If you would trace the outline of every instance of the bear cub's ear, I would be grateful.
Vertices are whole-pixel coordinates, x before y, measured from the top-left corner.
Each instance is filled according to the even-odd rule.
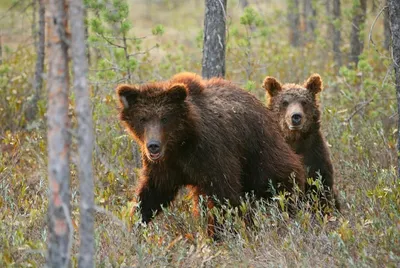
[[[119,99],[119,101],[123,108],[127,109],[128,108],[134,104],[139,94],[139,90],[137,87],[130,85],[124,84],[120,84],[116,89],[117,94]]]
[[[273,77],[267,76],[264,80],[263,84],[263,88],[265,89],[270,97],[272,97],[276,95],[282,90],[282,86],[280,82],[278,81]]]
[[[188,90],[186,85],[181,83],[174,83],[170,88],[166,90],[166,94],[169,98],[169,99],[174,101],[176,102],[180,102],[185,100],[188,94]]]
[[[310,76],[304,84],[304,87],[309,90],[309,91],[315,95],[322,91],[323,85],[322,79],[321,78],[319,74],[314,74]]]

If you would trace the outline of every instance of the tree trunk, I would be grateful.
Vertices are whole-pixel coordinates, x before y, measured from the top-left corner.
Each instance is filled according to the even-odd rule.
[[[299,0],[288,0],[288,12],[287,17],[288,15],[289,29],[289,39],[292,46],[296,47],[300,46],[300,28],[299,30],[300,23],[299,4]]]
[[[330,17],[331,13],[331,1],[333,0],[325,0],[325,11],[327,16]]]
[[[78,146],[79,162],[78,167],[80,186],[80,246],[78,267],[94,267],[94,190],[92,166],[93,140],[93,130],[92,115],[87,77],[88,71],[88,64],[86,52],[86,42],[84,15],[84,6],[82,0],[70,0],[70,21],[72,42],[71,43],[71,55],[73,62],[74,86],[76,98],[76,113],[78,125]]]
[[[247,7],[249,5],[248,0],[239,0],[239,2],[241,6],[243,9]]]
[[[33,85],[34,91],[32,99],[28,102],[27,107],[25,111],[25,119],[29,122],[33,121],[36,117],[38,108],[37,106],[40,99],[43,82],[44,63],[45,53],[45,7],[44,0],[38,0],[39,7],[38,11],[39,19],[39,26],[37,34],[38,35],[36,47],[37,51],[37,55]]]
[[[400,2],[397,0],[388,0],[389,15],[390,27],[392,35],[393,60],[395,72],[396,91],[398,110],[398,115],[400,115]],[[398,154],[398,175],[400,178],[400,132],[398,131],[398,142],[397,146]],[[398,130],[400,127],[400,119],[399,117],[398,126]]]
[[[338,68],[342,65],[341,52],[340,48],[341,44],[341,23],[340,25],[341,17],[341,5],[340,0],[333,0],[333,5],[332,10],[333,20],[331,24],[332,30],[331,29],[332,35],[332,42],[333,46],[334,60]]]
[[[89,43],[88,41],[89,35],[88,14],[86,8],[85,10],[84,16],[85,20],[85,37],[86,51],[86,55],[88,63],[88,66],[90,66],[91,62],[91,57]]]
[[[32,30],[32,36],[34,44],[35,49],[36,51],[38,50],[37,45],[38,47],[38,38],[36,33],[37,31],[36,26],[37,22],[36,19],[37,5],[36,5],[39,0],[32,0],[32,27],[31,32]]]
[[[227,0],[205,0],[205,7],[204,30],[203,50],[202,71],[202,75],[204,78],[219,77],[225,77],[225,65],[226,33],[226,12]]]
[[[388,0],[386,0],[386,1],[385,5],[387,6],[385,10],[384,11],[384,48],[389,51],[391,42],[391,32],[390,28],[389,15]]]
[[[128,83],[132,83],[132,78],[130,66],[129,61],[130,63],[130,56],[128,51],[128,47],[126,34],[125,32],[123,33],[122,34],[123,48],[126,61],[126,65],[127,77]]]
[[[70,195],[69,188],[70,180],[69,157],[70,137],[69,133],[70,121],[68,115],[68,90],[69,84],[68,69],[67,38],[66,34],[67,16],[67,7],[64,0],[49,0],[48,10],[49,42],[48,107],[47,115],[48,133],[48,170],[50,193],[49,200],[49,222],[48,257],[47,262],[49,267],[69,267],[70,263],[70,254],[72,242],[72,228],[70,212]]]
[[[2,56],[3,58],[2,51],[2,36],[0,33],[0,66],[2,64],[3,60],[3,59]]]
[[[376,12],[378,5],[377,4],[377,0],[371,0],[371,12],[374,13]]]
[[[312,41],[315,40],[316,19],[316,10],[314,6],[313,5],[313,1],[311,0],[304,0],[303,3],[303,11],[305,22],[305,27],[306,37],[308,41]]]
[[[364,27],[366,16],[366,0],[355,0],[353,6],[353,17],[352,21],[351,42],[351,49],[350,60],[355,63],[355,66],[357,66],[360,54],[362,53],[364,45],[364,38],[362,32]]]
[[[326,34],[327,38],[331,38],[332,34],[332,22],[333,18],[332,13],[332,5],[331,1],[333,0],[326,0],[324,1],[325,9],[325,16],[328,20],[328,24],[329,24],[327,28],[326,29]]]

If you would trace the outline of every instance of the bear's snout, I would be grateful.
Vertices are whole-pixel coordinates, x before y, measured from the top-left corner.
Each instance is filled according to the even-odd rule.
[[[157,160],[162,157],[162,151],[161,142],[160,142],[156,140],[152,140],[146,144],[147,149],[148,153],[147,154],[150,159],[154,161]]]
[[[305,121],[305,116],[303,108],[301,104],[297,102],[294,102],[289,105],[286,111],[285,120],[287,125],[290,130],[297,130],[301,129]]]
[[[147,143],[147,148],[151,154],[156,154],[160,153],[161,149],[161,143],[158,141],[151,141]]]
[[[302,120],[302,114],[300,113],[293,113],[291,117],[291,121],[293,126],[299,126],[301,124]]]

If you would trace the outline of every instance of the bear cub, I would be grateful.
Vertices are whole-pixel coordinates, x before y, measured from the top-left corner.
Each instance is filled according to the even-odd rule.
[[[286,141],[296,153],[302,157],[308,176],[314,179],[321,177],[325,193],[319,196],[321,204],[324,208],[333,201],[336,208],[340,211],[340,205],[338,200],[334,183],[334,172],[328,148],[320,129],[320,125],[321,115],[319,105],[318,93],[320,93],[323,87],[323,83],[321,77],[317,74],[313,74],[301,85],[290,83],[282,85],[279,81],[272,77],[267,76],[263,82],[263,86],[267,93],[267,106],[277,114],[278,121],[282,135]],[[306,192],[315,191],[316,187],[306,184]]]
[[[140,210],[143,222],[149,222],[160,209],[169,205],[181,187],[187,186],[191,190],[196,207],[200,196],[206,196],[223,201],[228,200],[232,206],[240,205],[240,199],[248,192],[253,192],[256,197],[269,198],[273,196],[272,185],[276,191],[285,190],[293,193],[295,182],[303,191],[305,182],[305,172],[300,157],[294,153],[279,133],[279,128],[271,112],[257,98],[228,81],[220,78],[205,80],[193,73],[181,73],[167,81],[148,83],[141,85],[119,85],[116,90],[120,105],[120,119],[133,138],[137,141],[141,148],[143,169],[137,191],[137,195],[141,203]]]

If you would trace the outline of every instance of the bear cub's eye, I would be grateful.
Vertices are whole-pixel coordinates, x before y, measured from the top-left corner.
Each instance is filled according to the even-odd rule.
[[[146,120],[146,118],[144,117],[142,117],[139,119],[140,123],[144,123]]]
[[[162,117],[161,119],[161,123],[164,124],[166,124],[168,121],[167,117]]]
[[[282,103],[283,108],[284,107],[287,107],[289,103],[288,101],[284,100]]]

